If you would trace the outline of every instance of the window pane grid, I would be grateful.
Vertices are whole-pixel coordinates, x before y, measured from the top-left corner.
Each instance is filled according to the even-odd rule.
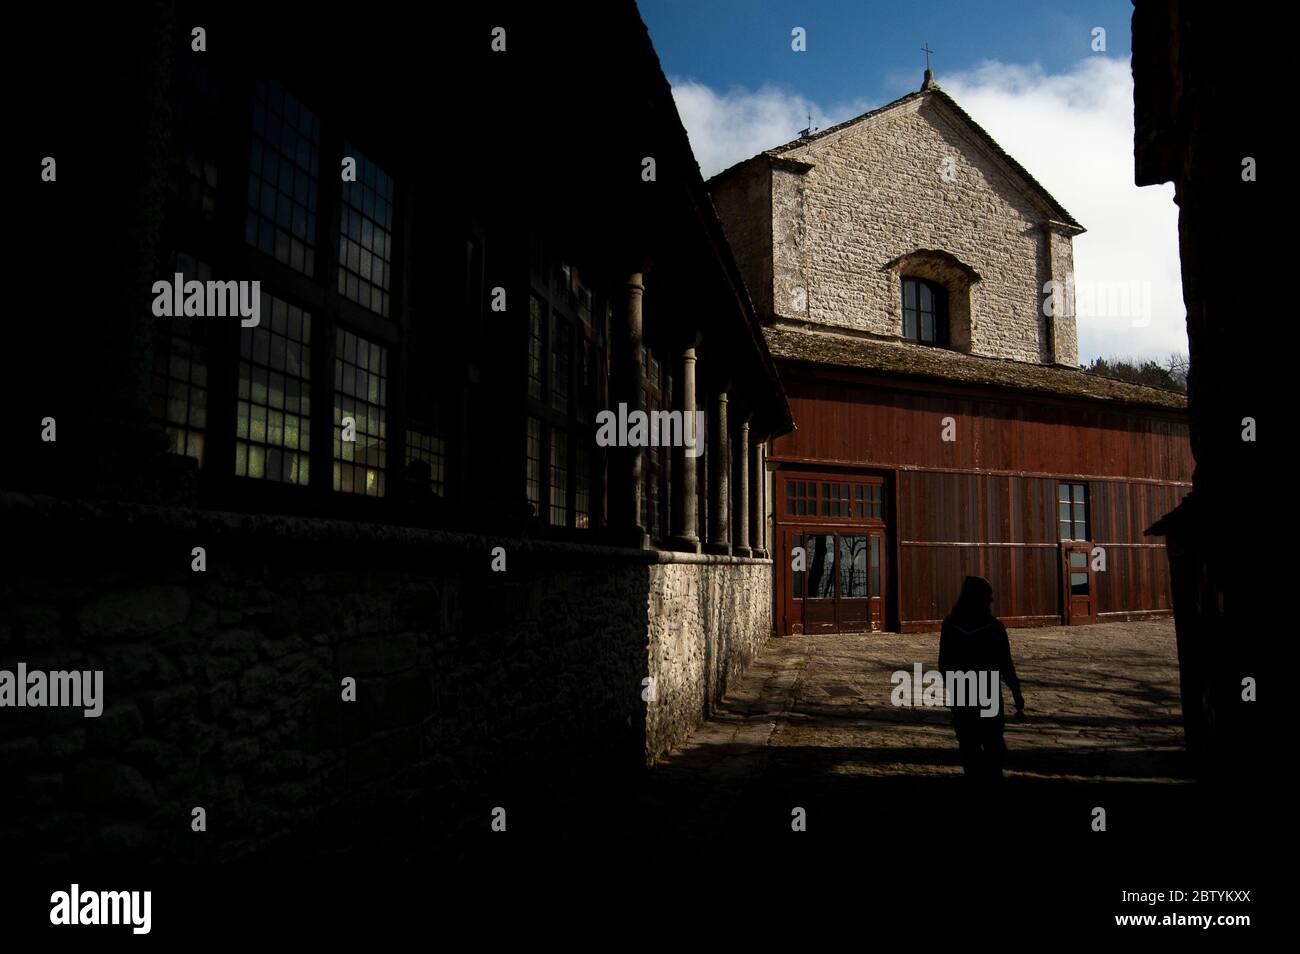
[[[349,144],[344,145],[345,154],[356,160],[356,182],[342,182],[342,201],[340,216],[338,292],[354,302],[385,317],[390,316],[393,249],[393,180],[371,161]]]
[[[589,454],[586,444],[578,443],[575,449],[575,472],[574,476],[575,488],[575,527],[586,530],[590,525],[590,461]]]
[[[421,461],[429,466],[429,487],[435,495],[443,496],[445,489],[445,445],[443,439],[413,428],[408,428],[406,438],[406,462]]]
[[[576,378],[578,385],[574,401],[576,418],[584,424],[592,420],[591,408],[596,399],[597,391],[597,375],[598,363],[596,342],[585,336],[580,336],[579,345],[576,353],[578,365],[576,372]]]
[[[1059,483],[1058,488],[1058,520],[1060,540],[1089,540],[1086,484]]]
[[[315,274],[315,247],[319,153],[319,119],[277,83],[258,81],[255,94],[245,239],[249,244],[306,275]]]
[[[170,452],[194,458],[201,468],[204,462],[207,388],[207,353],[192,319],[172,317],[158,320],[151,393],[151,416],[165,426]],[[185,254],[176,254],[174,269],[181,272],[184,280],[207,281],[211,279],[211,267]]]
[[[594,526],[593,510],[603,514],[604,502],[601,483],[592,484],[592,473],[603,469],[603,455],[588,442],[593,411],[600,405],[607,372],[596,297],[580,279],[578,267],[558,253],[544,238],[536,237],[529,247],[531,282],[527,335],[526,385],[527,425],[526,495],[536,517],[545,525],[585,530]],[[648,496],[643,493],[641,503],[643,517],[647,512]],[[639,393],[638,404],[645,410],[645,394]],[[607,297],[598,303],[608,311]],[[662,468],[660,478],[668,476]]]
[[[787,510],[790,515],[803,516],[817,516],[817,484],[811,481],[797,480],[787,480]]]
[[[922,343],[933,344],[943,344],[946,336],[943,317],[946,312],[947,292],[942,287],[921,279],[904,278],[902,282],[903,294],[903,336]]]
[[[867,537],[842,535],[839,537],[840,547],[840,599],[867,598]]]
[[[805,536],[805,556],[807,579],[807,598],[816,599],[830,599],[835,597],[835,535],[818,535]]]
[[[874,597],[881,597],[881,556],[880,549],[882,537],[876,533],[870,537],[870,559],[869,563],[871,571],[869,596]]]
[[[807,516],[846,520],[883,520],[883,485],[876,483],[869,484],[849,482],[821,482],[791,479],[785,481],[786,512],[787,516]]]
[[[263,320],[256,328],[241,328],[240,376],[236,412],[235,475],[306,485],[310,476],[310,350],[311,314],[263,291],[261,301]]]
[[[526,450],[526,492],[534,514],[540,514],[541,494],[541,420],[535,417],[529,417],[527,421]]]
[[[531,398],[540,401],[542,397],[543,377],[543,326],[545,307],[541,300],[535,295],[530,298],[529,336],[528,349],[528,393]]]
[[[569,374],[571,339],[569,323],[553,311],[552,317],[551,362],[550,370],[551,378],[551,394],[550,403],[553,409],[561,413],[567,413],[569,406]]]
[[[336,491],[374,496],[385,496],[387,349],[340,327],[336,335],[333,470],[333,487]],[[342,440],[344,416],[355,420],[355,441]]]
[[[549,461],[550,506],[549,511],[549,522],[556,526],[566,526],[568,509],[567,504],[568,467],[567,458],[567,434],[561,430],[552,427]]]

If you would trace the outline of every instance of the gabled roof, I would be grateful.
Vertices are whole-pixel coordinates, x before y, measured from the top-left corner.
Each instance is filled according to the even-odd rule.
[[[931,80],[927,79],[927,84],[920,89],[875,109],[807,136],[782,144],[732,166],[712,178],[717,179],[758,159],[765,159],[778,165],[787,165],[798,161],[783,154],[802,148],[850,127],[866,123],[887,112],[929,96],[942,104],[967,126],[976,136],[999,160],[1006,164],[1014,175],[1019,177],[1028,188],[1051,208],[1057,220],[1072,231],[1083,232],[1084,228],[1031,174],[998,144],[995,139],[959,106],[956,101]],[[805,172],[811,164],[800,163]]]
[[[909,342],[869,338],[831,330],[814,330],[784,325],[768,327],[765,332],[771,353],[779,360],[860,370],[894,376],[938,380],[1090,400],[1185,412],[1188,398],[1183,393],[1134,384],[1059,365],[1046,365],[970,354]]]

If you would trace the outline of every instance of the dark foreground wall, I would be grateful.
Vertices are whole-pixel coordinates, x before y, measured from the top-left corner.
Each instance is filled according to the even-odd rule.
[[[1181,671],[1183,712],[1188,746],[1202,772],[1244,792],[1273,765],[1265,717],[1254,686],[1278,668],[1270,657],[1283,588],[1274,586],[1264,558],[1276,548],[1264,542],[1278,519],[1263,506],[1276,479],[1276,465],[1265,466],[1269,414],[1291,403],[1270,392],[1290,383],[1288,375],[1271,373],[1278,363],[1269,337],[1242,333],[1252,311],[1242,298],[1238,269],[1223,266],[1238,256],[1243,236],[1266,236],[1274,230],[1283,182],[1263,175],[1276,149],[1269,100],[1258,91],[1278,85],[1260,73],[1273,65],[1255,52],[1283,27],[1264,16],[1223,17],[1215,7],[1164,0],[1135,0],[1132,26],[1135,138],[1135,182],[1140,186],[1172,182],[1179,211],[1179,246],[1190,360],[1188,379],[1191,447],[1196,461],[1191,495],[1152,530],[1168,540]],[[1280,276],[1289,267],[1290,243],[1257,241],[1253,272]]]
[[[693,727],[770,631],[770,565],[719,560],[660,565],[658,554],[474,537],[331,521],[246,516],[161,507],[99,507],[10,494],[0,498],[7,536],[0,596],[0,669],[104,670],[103,715],[87,719],[80,709],[0,708],[0,845],[44,861],[112,855],[146,859],[219,860],[301,846],[396,848],[416,834],[434,840],[489,821],[489,812],[522,779],[542,787],[582,775],[634,774]],[[491,548],[505,546],[507,572],[491,572]],[[207,809],[207,833],[190,831],[195,806]],[[342,701],[341,679],[357,679],[356,702]],[[194,546],[206,547],[207,571],[191,570]],[[642,701],[650,671],[659,675],[656,699]],[[698,609],[720,593],[731,595],[706,618]]]

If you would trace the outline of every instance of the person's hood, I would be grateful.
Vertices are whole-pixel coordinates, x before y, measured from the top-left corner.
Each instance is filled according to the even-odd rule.
[[[954,622],[950,621],[949,625],[958,632],[964,635],[971,635],[994,625],[997,620],[990,620],[971,629],[966,628]]]

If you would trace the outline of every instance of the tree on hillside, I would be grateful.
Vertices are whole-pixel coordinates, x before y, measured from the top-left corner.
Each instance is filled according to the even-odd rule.
[[[1084,366],[1085,371],[1118,380],[1168,390],[1185,392],[1187,387],[1188,357],[1180,353],[1172,353],[1163,362],[1118,357],[1096,358],[1089,364]]]

